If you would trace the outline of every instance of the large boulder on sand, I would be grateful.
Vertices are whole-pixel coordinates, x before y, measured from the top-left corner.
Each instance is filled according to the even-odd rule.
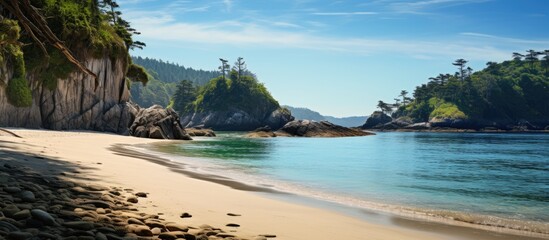
[[[276,132],[276,136],[287,136],[310,137],[340,137],[359,136],[374,135],[374,133],[362,131],[362,130],[344,127],[342,126],[336,125],[327,121],[319,121],[321,122],[306,120],[295,120],[288,123]]]
[[[145,109],[140,109],[136,116],[134,121],[130,128],[130,135],[138,137],[160,139],[170,139],[191,140],[191,138],[184,130],[179,121],[179,117],[176,112],[171,109],[172,108],[165,109],[158,105],[153,106]]]

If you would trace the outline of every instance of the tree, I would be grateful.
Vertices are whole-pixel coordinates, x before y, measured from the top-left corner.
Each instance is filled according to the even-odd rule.
[[[388,104],[380,100],[379,100],[377,105],[377,109],[378,107],[382,112],[382,113],[386,114],[384,113],[390,113],[392,111],[392,107]]]
[[[515,61],[521,61],[524,56],[525,55],[515,52],[513,52],[512,56]]]
[[[525,56],[525,61],[529,62],[530,64],[530,68],[532,68],[533,70],[534,64],[535,62],[539,60],[538,57],[538,56],[543,53],[539,52],[536,51],[531,49],[526,51],[528,53]]]
[[[394,98],[395,102],[393,105],[394,107],[398,109],[399,108],[401,104],[400,105],[401,100],[398,98]]]
[[[178,112],[182,116],[187,114],[193,112],[193,103],[196,99],[197,95],[197,89],[191,81],[187,80],[183,80],[177,85],[177,89],[174,95],[173,100],[173,109]]]
[[[459,70],[459,75],[461,80],[463,81],[465,78],[465,71],[464,71],[467,61],[463,59],[458,59],[453,63],[451,63],[455,66],[458,66]]]
[[[400,95],[397,97],[402,97],[402,104],[405,108],[406,106],[407,101],[408,103],[409,98],[407,98],[407,95],[409,92],[405,90],[401,90]]]
[[[242,57],[239,57],[235,63],[233,69],[234,70],[237,72],[237,79],[240,80],[244,72],[247,71],[246,66],[246,64]]]
[[[221,62],[221,66],[219,68],[220,72],[221,71],[223,79],[225,80],[226,78],[226,73],[227,71],[230,67],[227,60],[220,58],[219,59]]]
[[[542,63],[543,66],[545,66],[545,71],[546,75],[549,74],[549,50],[544,50],[543,54],[546,56],[543,57],[544,61]]]
[[[75,65],[81,71],[91,76],[95,81],[95,88],[97,88],[99,84],[96,74],[85,66],[84,64],[80,62],[64,43],[56,36],[48,26],[46,19],[30,2],[30,0],[0,0],[0,5],[10,13],[14,17],[18,20],[19,25],[22,26],[26,33],[42,51],[45,57],[49,59],[49,55],[44,44],[47,43],[60,51],[68,61]]]

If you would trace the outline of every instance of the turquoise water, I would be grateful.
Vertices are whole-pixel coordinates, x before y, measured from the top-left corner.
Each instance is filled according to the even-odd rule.
[[[344,138],[289,138],[249,139],[233,133],[220,134],[219,137],[155,147],[160,151],[171,154],[185,156],[195,164],[207,163],[204,168],[252,183],[265,184],[276,188],[314,196],[350,205],[360,205],[360,201],[409,207],[420,211],[435,212],[442,214],[467,213],[489,218],[474,221],[484,222],[493,217],[512,220],[541,222],[543,229],[549,221],[549,134],[486,134],[464,133],[406,133],[390,132],[373,136]]]

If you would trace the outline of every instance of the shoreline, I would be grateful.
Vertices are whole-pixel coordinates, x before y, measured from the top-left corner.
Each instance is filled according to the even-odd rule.
[[[265,190],[220,177],[216,177],[215,182],[208,178],[197,178],[184,174],[189,172],[173,171],[162,165],[154,155],[151,161],[143,161],[133,156],[115,154],[111,151],[113,147],[169,141],[163,141],[135,138],[110,134],[87,132],[60,132],[40,130],[24,130],[18,129],[13,131],[22,136],[22,139],[0,135],[0,143],[16,151],[28,153],[77,164],[86,170],[76,174],[85,181],[91,176],[101,185],[114,185],[148,192],[150,196],[142,203],[137,204],[138,210],[150,213],[164,213],[163,217],[168,221],[182,221],[178,214],[189,212],[194,217],[182,220],[189,225],[211,224],[213,226],[225,226],[230,220],[241,225],[234,233],[238,236],[251,237],[263,234],[276,234],[278,239],[362,239],[366,238],[377,239],[472,239],[467,237],[460,237],[459,231],[447,232],[433,232],[429,229],[410,228],[405,227],[406,219],[397,220],[401,225],[389,226],[373,222],[369,222],[326,209],[270,198],[258,193]],[[497,238],[479,238],[482,239],[506,239],[504,234],[495,234]],[[227,213],[237,213],[243,215],[236,218],[227,216]],[[419,225],[422,223],[414,220],[410,225]],[[466,232],[475,232],[470,227]],[[512,239],[517,235],[510,235],[508,239]],[[237,186],[232,188],[225,185]]]
[[[350,205],[345,204],[333,199],[325,198],[315,198],[307,195],[275,190],[265,187],[259,187],[246,184],[230,178],[221,177],[215,173],[197,173],[180,170],[181,166],[188,163],[174,163],[162,153],[143,146],[130,146],[141,150],[132,150],[125,148],[126,146],[119,146],[113,151],[121,151],[134,157],[149,161],[156,156],[152,161],[167,167],[174,167],[173,171],[180,172],[189,176],[208,181],[219,183],[235,189],[262,192],[268,197],[305,205],[315,202],[317,207],[334,209],[368,221],[387,221],[380,218],[390,218],[388,225],[395,226],[392,222],[404,223],[413,229],[421,229],[413,227],[428,225],[435,229],[450,232],[459,233],[464,236],[468,234],[460,232],[467,229],[486,231],[486,233],[476,233],[476,238],[486,239],[491,234],[503,234],[509,236],[498,236],[498,239],[513,239],[517,236],[535,239],[549,239],[549,227],[547,223],[525,220],[520,220],[446,210],[423,209],[407,206],[384,204],[356,199],[352,199],[361,202]],[[532,228],[532,224],[534,229],[526,230],[521,228],[528,227]],[[365,215],[377,215],[377,217],[365,217]],[[143,153],[143,149],[151,154]],[[524,223],[517,226],[517,222]]]

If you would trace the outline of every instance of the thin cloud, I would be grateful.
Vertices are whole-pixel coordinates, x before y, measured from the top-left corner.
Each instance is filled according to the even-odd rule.
[[[468,32],[462,32],[464,33],[460,33],[460,35],[473,37],[480,38],[495,40],[498,42],[502,43],[523,44],[535,44],[548,46],[549,44],[549,40],[531,40],[512,38],[498,36],[480,33]]]
[[[375,15],[379,13],[375,12],[314,12],[316,13],[312,13],[312,15],[329,16],[345,16],[362,15]]]
[[[223,0],[223,5],[224,3],[227,12],[231,12],[233,4],[233,1],[231,0]]]
[[[476,42],[459,42],[453,43],[447,40],[435,41],[408,40],[398,39],[354,38],[343,38],[319,36],[314,34],[270,28],[261,23],[253,23],[237,21],[228,21],[212,23],[185,23],[177,22],[170,17],[156,18],[149,17],[145,19],[130,19],[141,32],[145,41],[149,40],[175,42],[186,42],[204,44],[249,46],[273,48],[289,48],[344,52],[354,54],[369,55],[382,53],[389,54],[407,55],[411,57],[424,59],[441,57],[464,58],[472,60],[503,60],[508,58],[508,53],[517,49],[515,48],[498,48],[490,46],[480,45]],[[521,49],[528,46],[519,43]]]

